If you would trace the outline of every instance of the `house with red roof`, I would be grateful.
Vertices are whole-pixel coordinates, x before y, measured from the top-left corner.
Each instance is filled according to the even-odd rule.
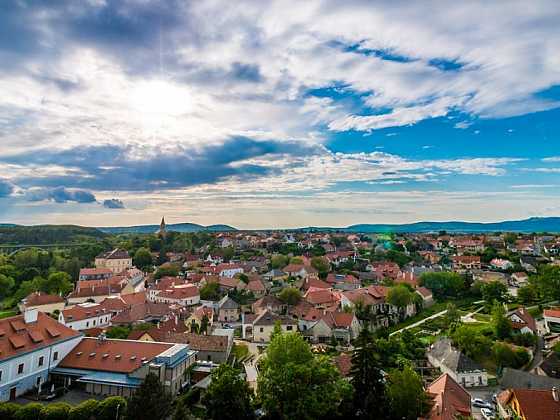
[[[543,319],[544,317],[546,331],[550,333],[560,333],[560,309],[558,306],[557,308],[545,309],[543,312]]]
[[[508,315],[509,320],[510,319],[512,327],[515,332],[536,334],[538,333],[536,321],[528,311],[525,308],[521,307],[516,310]]]
[[[347,344],[358,336],[361,327],[359,322],[354,313],[350,313],[338,311],[331,312],[327,311],[324,311],[316,322],[307,330],[306,335],[310,337],[312,341],[320,343],[329,342],[333,337],[338,341]]]
[[[446,372],[430,384],[426,390],[432,401],[432,407],[426,418],[430,420],[455,420],[460,417],[469,418],[471,415],[471,398],[469,393]]]
[[[18,316],[0,319],[0,401],[12,400],[35,388],[40,388],[47,380],[49,373],[49,369],[56,367],[81,340],[83,334],[61,324],[46,314],[35,309],[31,309]]]
[[[61,296],[48,294],[43,292],[38,291],[30,294],[19,302],[18,308],[21,313],[31,309],[36,309],[41,312],[48,313],[52,313],[56,311],[60,311],[64,309],[65,305],[65,300]]]
[[[504,418],[517,418],[525,420],[537,420],[560,419],[560,397],[558,388],[554,387],[548,390],[534,389],[518,389],[520,388],[507,389],[498,394],[497,401],[500,416]]]

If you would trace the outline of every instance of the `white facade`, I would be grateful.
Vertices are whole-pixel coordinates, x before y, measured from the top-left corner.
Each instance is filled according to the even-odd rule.
[[[236,274],[240,274],[244,272],[243,268],[237,267],[235,268],[226,268],[221,270],[219,274],[220,276],[224,277],[233,278]]]
[[[39,386],[47,380],[49,370],[57,366],[60,361],[79,343],[82,338],[81,336],[77,336],[53,345],[5,359],[0,361],[0,401],[7,401],[14,397],[18,397],[22,395],[35,387]]]

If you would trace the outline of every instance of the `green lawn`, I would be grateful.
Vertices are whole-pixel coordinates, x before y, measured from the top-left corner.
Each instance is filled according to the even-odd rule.
[[[10,317],[18,314],[17,313],[17,312],[13,310],[8,310],[4,311],[0,311],[0,319]]]

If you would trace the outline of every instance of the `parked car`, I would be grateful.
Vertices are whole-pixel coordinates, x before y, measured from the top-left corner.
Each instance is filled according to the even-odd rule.
[[[494,406],[489,402],[481,399],[479,398],[475,398],[471,400],[472,405],[476,407],[485,408],[492,410],[493,410]]]
[[[482,408],[481,411],[482,415],[485,420],[491,420],[495,419],[495,416],[494,411],[488,408]]]

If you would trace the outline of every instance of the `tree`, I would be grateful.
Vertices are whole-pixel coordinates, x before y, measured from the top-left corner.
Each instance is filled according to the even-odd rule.
[[[493,281],[483,284],[481,287],[482,296],[486,303],[490,305],[495,301],[501,302],[505,302],[507,299],[508,290],[506,285],[498,281]]]
[[[527,286],[520,287],[517,291],[517,296],[519,301],[524,304],[530,304],[536,302],[538,298],[538,292],[535,286],[531,285],[527,285]]]
[[[481,355],[489,352],[491,343],[489,339],[483,335],[477,330],[467,325],[461,325],[454,332],[451,337],[456,346],[468,356],[474,359],[478,358]]]
[[[445,323],[448,327],[448,332],[453,333],[461,321],[461,317],[456,305],[450,302],[447,305],[446,309],[447,311],[445,315]]]
[[[400,284],[392,287],[391,288],[388,293],[387,299],[389,303],[401,309],[407,306],[412,302],[413,298],[413,294],[404,284]]]
[[[291,287],[287,287],[282,290],[278,296],[280,300],[288,305],[295,305],[300,301],[301,297],[301,293],[298,289]]]
[[[198,333],[201,334],[207,334],[207,332],[209,324],[209,319],[207,315],[205,314],[204,314],[201,320],[201,321]]]
[[[288,264],[289,260],[290,259],[286,256],[281,254],[276,254],[278,255],[273,255],[271,259],[271,265],[272,269],[278,269],[282,268]]]
[[[44,406],[41,411],[41,420],[66,420],[72,407],[70,404],[61,402],[59,403],[55,403]]]
[[[167,265],[158,268],[154,274],[154,278],[157,280],[163,277],[169,276],[171,277],[175,277],[178,275],[179,271],[178,267],[177,267],[173,265],[169,265],[165,264]]]
[[[396,419],[416,420],[416,419],[424,416],[430,408],[429,398],[424,390],[423,384],[419,375],[409,366],[405,366],[403,370],[394,370],[390,372],[387,390],[387,394],[391,410],[391,416]]]
[[[147,248],[142,247],[138,249],[134,255],[133,261],[135,266],[141,269],[145,269],[145,268],[153,265],[153,261],[152,256],[150,252]]]
[[[271,418],[286,419],[312,419],[323,418],[336,414],[341,406],[341,402],[348,398],[351,392],[351,388],[328,358],[324,356],[314,356],[309,345],[298,332],[275,335],[266,351],[266,356],[262,359],[260,373],[258,380],[258,396],[263,408]]]
[[[46,283],[45,292],[51,294],[59,294],[64,295],[72,291],[73,287],[71,277],[68,273],[62,272],[54,272],[49,275]]]
[[[5,420],[15,420],[15,416],[22,406],[18,404],[9,402],[3,402],[5,403],[0,403],[0,419]]]
[[[499,367],[509,367],[517,369],[522,367],[529,362],[530,358],[529,354],[524,348],[520,348],[515,350],[509,345],[505,343],[498,342],[494,344],[492,351],[493,350],[494,359]]]
[[[494,301],[494,304],[492,308],[492,323],[496,337],[501,340],[505,339],[510,337],[512,332],[512,325],[510,319],[506,316],[506,312],[504,306],[500,303],[498,301]]]
[[[303,258],[301,257],[291,257],[289,261],[290,264],[303,264]]]
[[[107,338],[120,339],[127,339],[132,329],[126,326],[111,326],[106,332],[106,334]]]
[[[171,407],[172,397],[165,389],[156,375],[152,373],[148,373],[140,387],[136,391],[129,400],[128,405],[128,418],[139,420],[165,420],[171,413]]]
[[[219,283],[217,282],[208,282],[201,288],[200,289],[200,298],[204,300],[212,300],[214,301],[219,299],[220,298],[219,287]]]
[[[372,335],[365,327],[360,333],[356,341],[356,345],[352,355],[351,382],[354,388],[353,405],[356,416],[360,419],[375,419],[386,418],[387,414],[387,398],[385,386],[381,368],[381,358],[376,348]]]
[[[90,399],[85,401],[74,407],[73,406],[68,415],[68,420],[87,420],[95,418],[99,405],[98,400]]]
[[[424,273],[420,276],[420,283],[432,291],[435,297],[439,299],[447,297],[456,297],[459,293],[465,289],[465,279],[459,274],[451,272],[430,272]]]
[[[96,420],[117,420],[121,419],[126,418],[127,402],[125,398],[118,396],[114,396],[106,398],[100,402],[98,408],[97,413]]]
[[[206,406],[208,419],[219,420],[251,419],[255,417],[251,404],[251,392],[247,383],[241,375],[240,371],[226,364],[222,364],[212,372],[211,381],[201,402]]]
[[[323,273],[328,273],[330,270],[330,264],[328,260],[324,257],[322,257],[318,256],[311,259],[311,264],[320,274]]]
[[[15,284],[15,283],[14,279],[3,274],[0,274],[0,299],[2,299],[6,297],[11,295],[12,289],[14,288]]]

